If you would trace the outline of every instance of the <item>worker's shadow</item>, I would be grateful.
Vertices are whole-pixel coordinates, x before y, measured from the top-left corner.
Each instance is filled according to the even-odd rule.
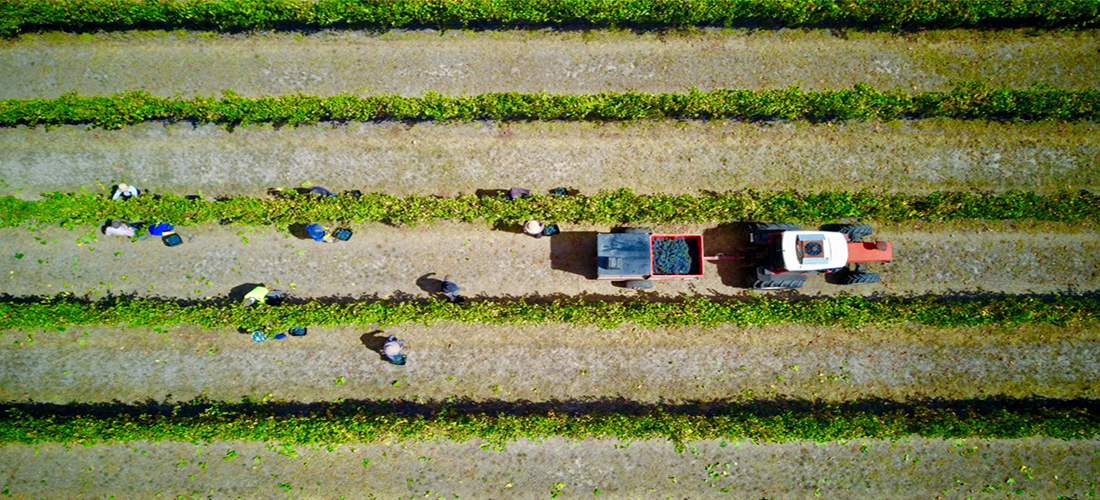
[[[310,240],[312,239],[308,234],[306,230],[306,224],[300,223],[295,224],[288,225],[288,232],[293,236],[301,240]]]
[[[385,359],[385,358],[382,352],[384,346],[387,341],[388,337],[382,330],[375,330],[364,334],[360,337],[361,343],[369,350],[376,353],[381,359]]]
[[[505,222],[495,222],[492,227],[494,231],[497,231],[524,235],[528,237],[532,237],[524,233],[522,224],[513,223]]]
[[[431,295],[442,293],[443,280],[431,277],[437,273],[431,272],[423,275],[417,278],[416,285],[423,291]]]
[[[480,197],[502,197],[507,196],[508,190],[504,189],[476,189],[475,192],[475,196]]]
[[[246,283],[234,287],[229,291],[228,300],[232,303],[239,303],[243,302],[245,295],[252,290],[259,286],[264,286],[260,283]]]
[[[550,237],[550,263],[553,270],[562,271],[583,276],[589,279],[596,279],[596,273],[597,231],[575,231],[573,232],[562,232]]]

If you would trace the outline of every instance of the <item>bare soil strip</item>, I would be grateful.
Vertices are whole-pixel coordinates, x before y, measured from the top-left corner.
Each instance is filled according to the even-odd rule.
[[[141,241],[105,236],[88,227],[81,231],[52,228],[30,231],[20,228],[0,230],[0,258],[5,264],[4,292],[14,295],[37,295],[70,292],[95,298],[110,293],[190,299],[226,296],[233,287],[248,283],[265,283],[300,298],[425,298],[437,292],[441,278],[448,273],[462,286],[461,294],[471,298],[560,297],[588,294],[627,297],[725,296],[743,293],[752,280],[752,268],[734,260],[704,263],[704,277],[696,281],[664,282],[647,292],[615,287],[611,282],[595,280],[595,234],[609,227],[563,227],[563,234],[540,239],[475,224],[438,223],[410,228],[396,228],[378,224],[352,227],[357,232],[349,242],[328,244],[292,237],[286,228],[260,227],[240,228],[212,225],[180,228],[187,243],[168,249],[156,237]],[[806,295],[865,294],[1041,293],[1086,292],[1100,289],[1100,242],[1092,232],[1006,231],[1004,225],[935,228],[908,227],[880,227],[874,236],[894,244],[895,261],[869,266],[882,275],[882,283],[852,287],[829,284],[824,276],[813,277],[799,292]],[[667,234],[703,233],[706,254],[744,255],[747,239],[732,228],[669,225],[656,229]]]
[[[845,32],[841,37],[824,30],[729,31],[717,30],[686,30],[669,34],[633,34],[625,31],[543,32],[395,31],[380,35],[358,32],[322,32],[308,36],[286,33],[230,35],[178,32],[133,32],[75,35],[59,34],[27,35],[3,44],[0,54],[0,98],[55,97],[71,90],[90,95],[140,89],[162,96],[216,94],[227,88],[248,96],[300,93],[331,95],[344,92],[419,95],[432,91],[447,94],[501,92],[594,93],[604,91],[679,92],[688,89],[801,87],[818,90],[849,88],[855,84],[920,91],[947,89],[954,80],[975,80],[1018,88],[1041,82],[1064,88],[1095,88],[1100,80],[1100,66],[1095,64],[1100,31],[1044,32],[1038,35],[1028,30],[981,31],[949,30],[905,34]]]
[[[294,187],[310,181],[338,191],[356,189],[397,194],[436,194],[445,196],[520,185],[541,192],[563,185],[589,194],[626,187],[640,193],[697,193],[701,190],[862,190],[916,193],[960,189],[1053,191],[1100,187],[1100,134],[1095,123],[1041,123],[1009,124],[936,119],[911,122],[812,124],[662,121],[625,124],[558,123],[326,124],[280,129],[259,125],[229,131],[210,125],[144,123],[118,131],[87,130],[80,126],[0,128],[0,194],[34,198],[41,192],[90,190],[94,193],[121,180],[160,192],[261,196],[272,187]]]
[[[568,441],[556,438],[540,443],[521,441],[508,444],[504,450],[487,449],[476,442],[454,442],[356,445],[332,449],[286,449],[260,443],[223,442],[203,443],[144,442],[97,446],[13,445],[0,448],[0,462],[8,465],[1,482],[14,498],[72,497],[130,497],[245,498],[547,498],[558,492],[562,498],[587,498],[598,494],[615,498],[704,498],[728,496],[735,498],[963,498],[988,493],[998,495],[1079,498],[1096,494],[1095,478],[1100,471],[1100,440],[1062,441],[1039,438],[1012,440],[972,440],[908,439],[895,442],[875,440],[829,444],[806,442],[761,445],[744,442],[700,441],[678,454],[669,442],[647,441],[626,444],[613,440]]]
[[[304,402],[366,399],[543,401],[619,400],[672,404],[722,400],[789,399],[834,402],[877,398],[904,401],[932,398],[959,399],[989,397],[1091,398],[1100,393],[1100,345],[1093,325],[1073,325],[1063,328],[1036,325],[1019,328],[932,329],[918,326],[848,329],[789,325],[761,328],[639,328],[628,326],[607,330],[566,325],[514,326],[443,324],[433,326],[401,325],[383,331],[351,328],[311,328],[308,336],[258,344],[231,328],[212,332],[182,325],[158,331],[115,327],[74,327],[65,332],[3,332],[0,336],[0,400],[60,403],[187,401],[200,396],[223,401],[272,399]],[[409,342],[410,363],[396,367],[382,360],[378,351],[390,333]]]

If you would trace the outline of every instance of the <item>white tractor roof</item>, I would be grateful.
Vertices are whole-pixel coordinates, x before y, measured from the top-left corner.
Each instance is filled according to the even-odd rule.
[[[835,232],[799,230],[797,231],[785,231],[782,235],[782,246],[784,266],[788,271],[816,271],[839,268],[847,264],[848,254],[847,239],[843,234]]]

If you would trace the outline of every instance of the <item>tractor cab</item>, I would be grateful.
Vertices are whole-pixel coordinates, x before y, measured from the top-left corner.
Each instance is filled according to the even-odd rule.
[[[751,226],[749,234],[750,242],[757,246],[757,278],[752,288],[767,290],[800,288],[811,274],[840,272],[844,275],[837,282],[848,285],[874,283],[879,282],[879,274],[864,271],[860,264],[871,262],[885,262],[893,259],[892,248],[889,243],[880,241],[863,241],[864,237],[871,234],[871,227],[865,224],[837,225],[819,230],[804,230],[791,223],[758,223]]]
[[[834,232],[812,231],[799,230],[781,232],[776,239],[776,244],[779,248],[779,255],[783,270],[795,272],[818,272],[842,268],[847,264],[848,252],[848,242],[843,234]]]

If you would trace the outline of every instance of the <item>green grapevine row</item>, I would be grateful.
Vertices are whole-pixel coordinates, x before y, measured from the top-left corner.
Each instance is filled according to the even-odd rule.
[[[111,299],[95,302],[76,300],[64,296],[11,299],[0,302],[0,329],[61,330],[74,325],[124,325],[139,327],[191,324],[210,329],[271,325],[271,329],[284,329],[294,326],[387,326],[404,323],[431,323],[445,321],[479,324],[526,324],[571,323],[614,327],[627,322],[649,327],[668,326],[768,325],[785,323],[848,326],[918,323],[936,327],[965,327],[994,324],[1007,326],[1038,323],[1060,325],[1100,320],[1100,297],[1071,295],[1049,297],[1015,296],[975,299],[952,299],[895,297],[871,298],[846,295],[797,300],[754,295],[720,301],[693,297],[674,302],[630,301],[587,301],[580,299],[561,299],[550,302],[505,301],[470,301],[460,305],[438,300],[394,302],[366,301],[347,303],[311,302],[259,308],[245,308],[236,303],[219,301],[182,305],[175,302],[143,299]]]
[[[93,409],[79,405],[37,405],[32,413],[11,404],[0,418],[0,445],[51,443],[91,445],[100,443],[178,441],[202,442],[223,441],[279,442],[288,445],[333,445],[376,442],[450,440],[458,443],[478,438],[500,446],[521,438],[538,440],[559,436],[571,439],[616,438],[624,441],[666,439],[681,447],[687,442],[709,439],[752,440],[759,442],[786,442],[798,440],[829,441],[865,439],[900,439],[908,437],[1010,439],[1041,436],[1063,439],[1094,439],[1100,432],[1100,414],[1086,402],[1060,401],[1050,407],[1002,400],[974,400],[930,405],[921,404],[865,405],[858,401],[841,405],[804,404],[805,408],[791,410],[765,402],[711,408],[704,414],[655,407],[620,411],[605,409],[573,414],[545,409],[501,412],[470,410],[455,405],[425,406],[424,410],[412,415],[398,411],[411,403],[400,401],[298,405],[280,403],[228,405],[223,403],[193,402],[165,409],[109,405]]]
[[[849,90],[811,91],[794,88],[767,90],[724,89],[705,92],[694,90],[679,94],[659,94],[607,92],[598,94],[490,93],[470,96],[451,96],[429,93],[422,97],[379,95],[363,97],[347,94],[325,97],[298,94],[247,98],[227,90],[222,97],[169,98],[154,96],[141,90],[103,96],[86,96],[70,93],[57,98],[0,100],[0,126],[86,124],[113,129],[150,120],[187,120],[236,126],[259,122],[296,125],[328,121],[413,120],[590,120],[597,121],[651,119],[778,119],[818,121],[860,119],[883,120],[942,117],[967,119],[1022,120],[1086,120],[1100,118],[1100,89],[1064,90],[1038,84],[1026,89],[993,88],[975,82],[963,82],[946,92],[909,93],[899,89],[879,90],[860,84]]]
[[[409,27],[537,27],[548,26],[666,28],[698,26],[903,28],[998,27],[1084,27],[1096,25],[1100,16],[1100,7],[1095,0],[931,0],[909,1],[885,0],[352,0],[179,0],[6,0],[0,3],[0,35],[8,36],[25,31],[45,29],[74,30],[156,28],[238,29],[348,27],[382,29]]]
[[[836,222],[846,219],[885,221],[930,220],[1034,220],[1071,222],[1100,220],[1100,198],[1086,191],[1045,194],[1017,191],[999,193],[945,192],[917,195],[895,193],[841,192],[800,193],[791,191],[773,192],[750,191],[693,195],[640,195],[624,190],[585,196],[534,195],[510,201],[503,196],[474,196],[443,197],[416,195],[401,197],[378,193],[319,198],[291,193],[271,198],[233,198],[220,201],[190,200],[178,195],[145,196],[118,203],[103,196],[81,193],[50,193],[42,200],[30,201],[8,196],[0,197],[0,227],[16,227],[32,221],[42,224],[97,225],[115,217],[128,220],[165,221],[181,226],[223,221],[241,225],[289,224],[328,221],[409,225],[441,220],[514,224],[532,218],[552,222],[607,224],[630,223],[641,224],[755,221]]]

